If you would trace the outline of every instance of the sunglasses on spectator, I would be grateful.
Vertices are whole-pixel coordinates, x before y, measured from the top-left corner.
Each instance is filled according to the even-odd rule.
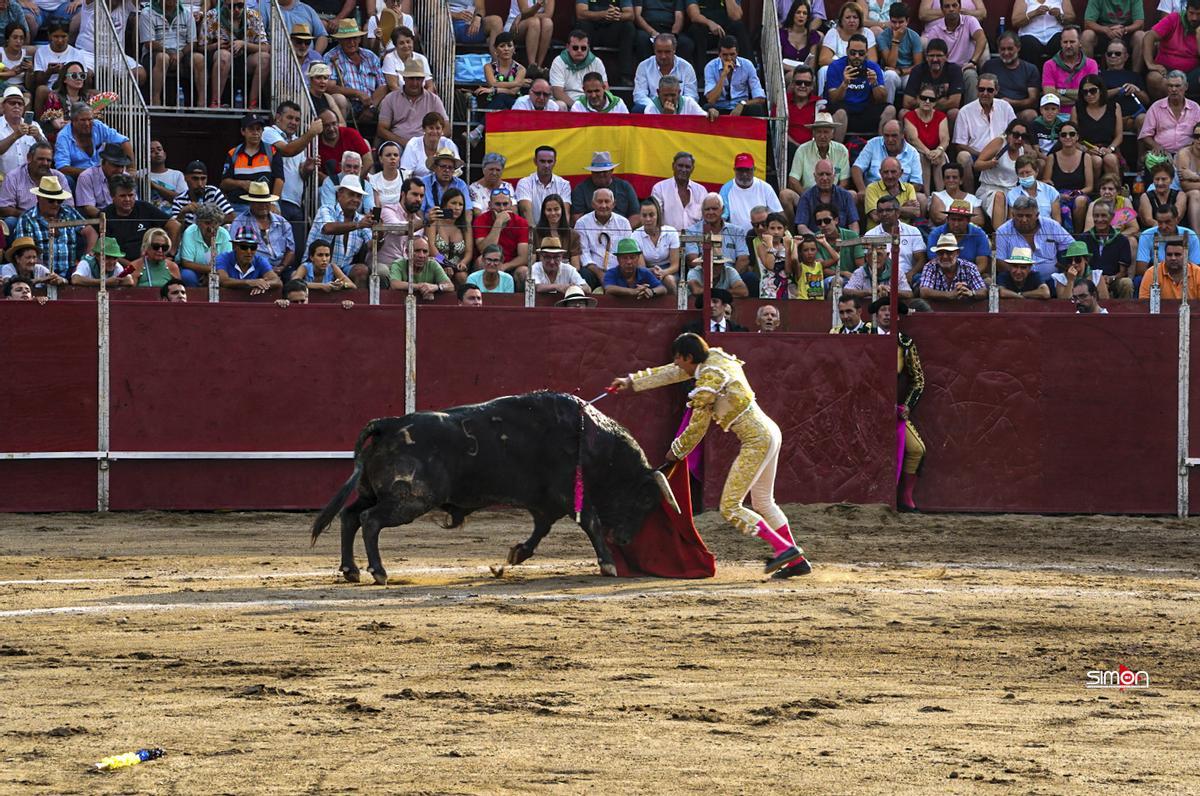
[[[169,245],[160,243],[154,243],[156,244],[151,244],[150,249],[157,252],[165,252],[169,251]]]
[[[1091,87],[1083,90],[1084,95],[1094,95],[1099,93],[1099,89],[1095,87]]]
[[[919,98],[921,102],[929,102],[931,103],[936,101],[936,96],[922,96]]]
[[[1069,262],[1074,263],[1088,263],[1088,258],[1084,256],[1076,256],[1069,259]]]
[[[815,220],[817,224],[824,225],[829,224],[833,222],[833,217],[825,217],[823,218],[819,218]]]
[[[794,84],[798,86],[812,86],[814,81],[810,80],[795,80]]]
[[[241,243],[236,244],[237,248],[244,251],[252,251],[258,248],[257,244]]]
[[[84,79],[85,75],[83,72],[74,71],[65,73],[65,77],[68,79],[76,79],[80,80]]]
[[[1012,137],[1024,138],[1027,134],[1027,131],[1023,130],[1014,130],[1009,132],[1009,136]]]
[[[549,96],[551,92],[545,91],[530,91],[531,96]]]
[[[1059,134],[1059,138],[1075,138],[1079,135],[1075,132],[1068,131],[1064,131]]]
[[[570,45],[570,51],[583,52],[588,50],[588,45]]]
[[[1112,57],[1119,57],[1125,54],[1123,51],[1107,51],[1105,56]]]
[[[46,201],[55,204],[61,204],[66,200],[59,198],[55,198],[39,197]]]
[[[996,92],[996,89],[993,87],[977,87],[977,93],[983,93],[992,94]]]

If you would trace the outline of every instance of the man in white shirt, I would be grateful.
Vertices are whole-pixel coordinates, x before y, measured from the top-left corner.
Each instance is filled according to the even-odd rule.
[[[557,237],[549,236],[544,238],[538,250],[539,260],[533,264],[532,276],[538,293],[565,293],[566,289],[572,286],[577,286],[590,292],[586,281],[571,264],[562,262],[566,253]]]
[[[785,212],[779,198],[769,184],[755,176],[755,162],[751,154],[743,152],[735,156],[734,165],[734,178],[723,185],[719,191],[725,207],[725,218],[734,225],[746,229],[751,229],[750,213],[753,208],[760,206],[766,207],[772,212]],[[794,217],[794,207],[785,213],[789,218]]]
[[[633,95],[633,112],[643,112],[656,94],[658,85],[663,77],[671,76],[677,79],[681,86],[683,95],[698,103],[699,96],[695,71],[692,65],[676,55],[677,39],[672,33],[659,33],[654,40],[654,55],[638,64],[635,76]]]
[[[565,213],[569,214],[570,208],[571,185],[567,180],[552,173],[557,161],[557,154],[554,147],[547,145],[536,147],[534,155],[535,172],[518,181],[515,194],[520,215],[526,219],[532,227],[539,222],[542,205],[547,196],[553,194],[559,196],[563,201]]]
[[[512,106],[512,110],[545,111],[560,111],[564,110],[561,104],[553,98],[550,83],[543,78],[538,78],[531,83],[529,93],[518,98]]]
[[[27,124],[23,118],[26,111],[25,95],[19,87],[11,86],[4,90],[0,107],[2,111],[0,118],[0,172],[7,175],[16,171],[27,163],[29,150],[38,140],[46,140],[38,122],[31,121]]]
[[[1008,124],[1017,117],[1008,100],[996,98],[999,85],[997,76],[989,73],[979,76],[977,87],[978,98],[960,108],[954,127],[953,141],[957,149],[957,161],[963,171],[963,188],[969,193],[973,193],[975,189],[973,165],[983,148],[994,139],[1003,137]]]
[[[571,107],[583,94],[582,80],[588,73],[597,72],[607,81],[607,74],[603,63],[590,49],[588,34],[579,30],[575,30],[570,33],[567,47],[562,50],[559,56],[554,58],[550,68],[549,81],[554,98],[562,103],[563,107]]]
[[[629,220],[614,211],[615,203],[613,192],[606,188],[598,188],[592,198],[593,211],[579,217],[574,227],[580,238],[582,253],[582,275],[592,289],[603,284],[605,271],[616,266],[615,249],[620,240],[631,236],[632,230]]]
[[[706,112],[693,98],[682,93],[679,79],[668,74],[660,79],[655,97],[644,107],[643,113],[647,115],[686,115],[707,116],[710,121],[715,121],[719,116],[719,111],[712,107]]]
[[[280,195],[279,212],[293,227],[294,240],[303,241],[307,239],[307,231],[304,227],[303,201],[306,177],[317,167],[316,159],[307,157],[308,145],[324,130],[324,124],[318,116],[303,134],[299,134],[301,112],[298,104],[291,101],[283,101],[276,108],[275,124],[264,128],[262,136],[263,145],[273,146],[277,157],[283,157],[283,187]]]
[[[651,196],[659,201],[663,215],[663,224],[682,231],[700,222],[702,215],[702,204],[708,190],[690,178],[695,166],[694,156],[687,152],[677,152],[672,161],[673,177],[660,181],[652,187]]]
[[[881,223],[866,232],[864,236],[892,236],[899,228],[900,259],[901,273],[906,276],[911,284],[920,273],[925,263],[926,253],[923,235],[917,228],[899,221],[899,201],[893,196],[884,196],[878,202],[875,209]]]

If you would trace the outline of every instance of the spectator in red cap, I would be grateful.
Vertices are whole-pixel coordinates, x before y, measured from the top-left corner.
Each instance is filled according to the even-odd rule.
[[[765,207],[772,212],[783,212],[784,210],[779,198],[769,184],[755,176],[756,162],[750,153],[743,152],[736,155],[733,164],[734,178],[723,185],[719,192],[725,207],[725,217],[731,224],[748,230],[751,226],[750,215],[753,207]],[[794,207],[787,209],[788,218],[794,216]]]

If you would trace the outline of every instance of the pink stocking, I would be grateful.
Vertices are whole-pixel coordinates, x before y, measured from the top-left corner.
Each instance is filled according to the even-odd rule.
[[[768,526],[763,520],[757,523],[758,530],[756,535],[771,545],[776,555],[791,547],[791,544]]]

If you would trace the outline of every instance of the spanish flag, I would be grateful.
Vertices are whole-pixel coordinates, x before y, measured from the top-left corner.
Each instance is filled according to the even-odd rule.
[[[712,123],[705,116],[678,116],[522,111],[504,111],[486,114],[486,138],[489,150],[505,156],[507,174],[524,176],[535,172],[534,149],[545,144],[557,150],[556,174],[570,181],[573,187],[589,175],[587,168],[595,151],[607,151],[617,165],[616,174],[632,184],[639,197],[649,196],[655,183],[672,176],[672,157],[681,150],[696,156],[692,179],[714,192],[733,177],[733,157],[743,151],[755,156],[756,176],[765,179],[767,122],[759,118],[722,116]]]

